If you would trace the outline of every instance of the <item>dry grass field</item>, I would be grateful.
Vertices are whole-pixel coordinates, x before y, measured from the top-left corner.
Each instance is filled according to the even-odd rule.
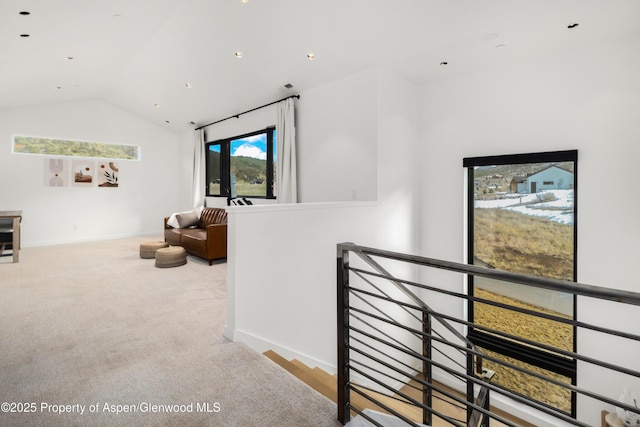
[[[249,182],[241,181],[236,182],[236,192],[238,196],[253,197],[251,196],[260,197],[265,197],[266,193],[266,182],[259,184],[252,184]],[[220,194],[220,184],[210,183],[209,188],[210,194]]]
[[[526,314],[513,312],[508,310],[484,304],[476,304],[475,321],[479,324],[550,345],[556,348],[569,350],[573,350],[573,330],[571,326],[540,318],[535,318]],[[504,367],[492,361],[485,361],[483,365],[497,373],[493,382],[504,386],[519,393],[567,412],[571,410],[571,393],[565,389],[533,376],[524,374],[516,370]],[[567,317],[549,310],[542,309],[520,301],[480,289],[475,289],[475,295],[482,298],[561,317]],[[501,355],[485,351],[485,353],[498,357],[502,360],[566,383],[570,383],[569,379],[560,375],[545,370]]]
[[[474,252],[477,258],[499,269],[556,279],[573,280],[573,226],[501,209],[474,209]],[[474,308],[475,321],[479,324],[561,349],[573,350],[573,328],[567,325],[496,307],[477,303]],[[571,411],[571,393],[561,387],[492,362],[485,362],[488,368],[496,371],[495,382],[524,395],[567,412]],[[562,317],[567,317],[558,313],[484,290],[475,288],[475,296]],[[501,355],[500,359],[564,382],[570,382],[567,378]]]
[[[563,224],[545,219],[500,209],[474,209],[474,252],[477,258],[499,269],[550,278],[568,280],[573,280],[573,229],[571,225]]]

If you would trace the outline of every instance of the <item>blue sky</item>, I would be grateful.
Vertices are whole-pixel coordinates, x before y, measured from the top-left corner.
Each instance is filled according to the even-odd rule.
[[[231,156],[243,156],[266,160],[267,156],[266,150],[267,148],[267,137],[265,133],[260,134],[248,137],[231,140],[230,148]],[[208,150],[220,153],[220,145],[210,145]],[[274,130],[274,142],[273,147],[274,157],[276,154],[275,140],[276,134]]]
[[[263,134],[253,136],[232,141],[231,146],[231,156],[246,156],[266,160],[266,135]]]

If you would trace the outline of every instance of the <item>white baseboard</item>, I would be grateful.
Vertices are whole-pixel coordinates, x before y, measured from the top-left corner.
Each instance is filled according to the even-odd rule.
[[[153,232],[151,233],[136,233],[116,234],[105,236],[106,235],[92,236],[84,236],[76,238],[69,238],[53,240],[35,241],[26,241],[21,242],[21,247],[25,248],[42,247],[60,245],[106,241],[141,237],[153,237],[163,239],[163,233]]]
[[[312,368],[318,367],[328,373],[332,374],[336,374],[336,368],[333,364],[328,363],[278,344],[238,329],[230,330],[225,327],[224,336],[233,341],[245,343],[257,351],[262,353],[268,350],[273,350],[281,356],[289,360],[296,359],[308,366]]]

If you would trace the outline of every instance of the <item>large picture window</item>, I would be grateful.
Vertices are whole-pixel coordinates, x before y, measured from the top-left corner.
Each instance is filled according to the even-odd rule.
[[[576,281],[576,197],[577,151],[572,151],[469,158],[463,159],[468,175],[468,262],[475,265],[548,278]],[[479,302],[470,302],[468,314],[470,322],[516,337],[511,339],[470,327],[469,338],[486,353],[498,359],[568,384],[576,384],[576,362],[565,356],[526,344],[526,339],[563,350],[575,351],[575,329],[569,325]],[[530,287],[478,277],[469,277],[469,295],[520,307],[540,313],[570,319],[575,319],[575,297],[558,291]],[[496,372],[494,383],[509,390],[571,415],[575,415],[575,398],[568,389],[493,361],[486,361],[484,366]]]
[[[276,157],[275,128],[270,127],[263,130],[212,142],[206,143],[206,168],[207,196],[217,196],[231,198],[241,197],[264,198],[274,198],[274,166]]]

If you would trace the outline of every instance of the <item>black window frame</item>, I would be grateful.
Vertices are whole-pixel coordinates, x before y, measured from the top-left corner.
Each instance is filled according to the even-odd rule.
[[[578,150],[561,151],[463,158],[463,165],[467,170],[467,263],[474,265],[474,195],[475,191],[474,170],[477,166],[510,165],[538,163],[573,162],[574,168],[573,197],[573,219],[574,223],[573,244],[573,281],[577,283],[577,267],[578,256],[577,252],[578,190]],[[560,374],[570,379],[573,386],[577,384],[577,363],[575,359],[571,360],[517,343],[477,330],[469,326],[467,337],[472,343],[480,347],[546,370]],[[467,305],[467,318],[471,325],[474,321],[474,304],[472,298]],[[571,391],[571,409],[569,415],[576,418],[576,393]],[[474,297],[474,278],[471,274],[468,278],[468,287],[467,292],[470,297]],[[577,352],[577,327],[573,326],[573,352]],[[573,295],[573,319],[577,319],[577,297]],[[565,412],[541,402],[537,402],[558,411]]]
[[[231,137],[205,143],[206,193],[206,197],[224,197],[229,201],[234,198],[276,199],[274,192],[274,179],[275,169],[274,148],[276,143],[275,138],[275,126],[270,126],[263,129]],[[231,195],[231,142],[237,140],[261,134],[266,134],[266,140],[267,144],[266,151],[267,156],[266,163],[266,195],[262,196],[239,194]],[[209,157],[210,146],[220,145],[220,194],[211,194],[210,189],[210,185],[211,179],[209,175],[210,167],[210,155]]]

